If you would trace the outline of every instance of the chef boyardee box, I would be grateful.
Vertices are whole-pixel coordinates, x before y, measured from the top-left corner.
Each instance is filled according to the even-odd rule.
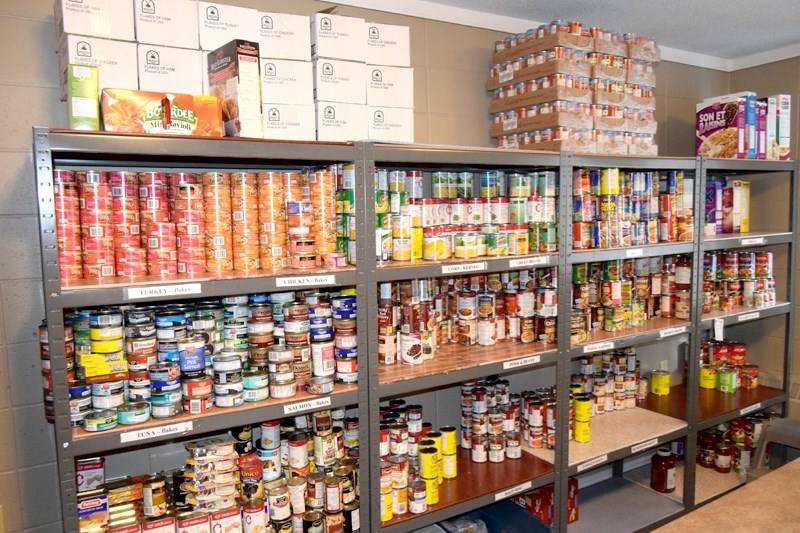
[[[263,138],[263,129],[261,113],[261,81],[259,73],[259,48],[256,42],[236,39],[207,55],[208,75],[210,94],[217,97],[222,102],[222,113],[226,136]]]

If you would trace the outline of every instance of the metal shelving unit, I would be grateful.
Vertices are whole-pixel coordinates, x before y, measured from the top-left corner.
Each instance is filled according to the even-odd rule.
[[[702,293],[696,282],[692,288],[692,312],[690,321],[660,319],[645,327],[615,334],[594,332],[586,342],[571,346],[569,320],[558,320],[557,345],[516,345],[514,350],[451,346],[441,349],[436,360],[417,367],[381,368],[378,362],[376,316],[380,282],[469,273],[491,273],[547,266],[558,266],[559,317],[569,317],[572,263],[683,254],[693,255],[694,280],[700,279],[703,251],[781,246],[787,250],[787,272],[793,272],[796,222],[793,208],[785,228],[755,228],[753,233],[705,238],[698,223],[694,241],[589,252],[571,249],[571,179],[573,168],[618,168],[639,171],[683,171],[694,175],[694,212],[702,212],[702,194],[708,174],[772,174],[789,181],[789,202],[797,191],[795,162],[724,161],[689,158],[611,157],[419,145],[308,143],[282,143],[256,140],[149,137],[70,132],[34,128],[34,154],[39,201],[45,301],[51,351],[54,392],[57,398],[67,397],[63,318],[64,308],[196,298],[313,287],[356,286],[358,293],[358,331],[360,380],[357,386],[341,387],[325,399],[297,397],[285,402],[269,401],[247,409],[217,410],[199,417],[184,417],[92,435],[72,430],[67,402],[57,401],[55,429],[64,529],[77,531],[74,458],[135,447],[146,447],[225,430],[229,427],[321,408],[359,405],[361,468],[361,522],[363,531],[407,532],[549,483],[555,483],[555,531],[578,531],[606,509],[618,517],[622,509],[651,507],[652,512],[630,517],[636,528],[650,529],[696,507],[694,463],[685,465],[682,498],[667,498],[622,479],[621,461],[683,436],[687,439],[686,457],[694,457],[697,431],[765,407],[786,406],[791,352],[792,304],[786,300],[766,309],[740,308],[727,313],[699,314]],[[119,283],[60,282],[56,244],[52,173],[55,167],[165,168],[293,169],[320,166],[334,162],[355,162],[358,266],[337,270],[267,272],[221,279],[201,276]],[[666,423],[653,433],[635,433],[594,452],[559,437],[554,451],[525,455],[529,471],[504,474],[488,484],[474,483],[465,492],[448,485],[443,501],[424,515],[405,515],[384,525],[380,523],[377,431],[380,401],[400,395],[443,389],[483,375],[546,371],[555,373],[558,409],[566,412],[571,365],[581,356],[632,346],[659,343],[676,336],[689,336],[690,363],[687,381],[665,397],[651,397],[640,414]],[[430,171],[533,170],[560,171],[558,253],[405,264],[377,261],[373,230],[375,189],[373,175],[377,168]],[[782,389],[764,387],[720,400],[698,389],[696,365],[701,338],[718,317],[726,327],[774,317],[785,318],[784,381]],[[614,477],[581,492],[581,522],[567,527],[567,476],[613,465]],[[496,475],[467,459],[459,467],[459,477]],[[559,436],[568,434],[567,417],[558,417],[556,431]],[[784,289],[788,301],[794,295],[794,281],[788,278]],[[123,442],[123,434],[140,431],[143,439]],[[616,427],[610,417],[601,424]]]

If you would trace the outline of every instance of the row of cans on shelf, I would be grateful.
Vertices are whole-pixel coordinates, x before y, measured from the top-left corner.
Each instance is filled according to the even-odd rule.
[[[611,42],[655,46],[655,41],[650,37],[631,32],[621,32],[597,26],[590,26],[579,21],[567,21],[558,19],[550,22],[541,24],[537,27],[528,29],[527,31],[508,36],[501,40],[495,41],[495,52],[499,52],[512,49],[548,36],[560,33],[567,33],[579,36],[591,37],[595,39]]]
[[[535,171],[524,173],[499,170],[490,170],[478,172],[466,171],[457,172],[437,171],[429,173],[429,178],[423,171],[377,169],[374,176],[376,193],[382,198],[384,193],[405,193],[397,196],[400,206],[410,199],[419,199],[427,197],[435,199],[455,199],[538,196],[545,197],[557,197],[559,184],[558,172],[550,170]],[[376,200],[379,210],[386,202]],[[396,205],[393,200],[389,205]],[[430,187],[426,184],[430,179]]]

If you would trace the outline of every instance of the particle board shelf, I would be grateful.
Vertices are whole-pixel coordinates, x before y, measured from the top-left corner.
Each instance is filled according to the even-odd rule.
[[[707,330],[713,328],[714,320],[718,318],[723,320],[726,326],[757,320],[770,317],[788,314],[791,311],[792,303],[780,301],[771,306],[759,308],[737,306],[728,311],[722,311],[718,310],[703,314],[700,326],[701,330]]]
[[[717,250],[735,248],[760,247],[791,242],[793,235],[791,232],[751,232],[747,233],[726,234],[703,237],[703,250]]]
[[[500,463],[476,463],[471,461],[469,450],[458,448],[457,477],[443,482],[439,487],[439,503],[428,506],[428,512],[419,515],[408,513],[396,516],[392,520],[381,523],[381,531],[395,533],[412,531],[434,523],[478,508],[522,492],[548,484],[553,481],[553,465],[523,451],[522,456],[519,460],[508,459]]]
[[[691,323],[686,320],[671,318],[663,318],[659,317],[646,321],[644,325],[617,332],[610,332],[598,329],[592,331],[585,342],[572,346],[570,352],[573,358],[586,354],[619,349],[629,346],[642,344],[680,335],[690,333]]]
[[[712,469],[702,467],[698,465],[695,470],[695,504],[701,504],[733,490],[743,485],[744,481],[738,474],[732,471],[726,474],[720,473]],[[683,502],[684,476],[684,464],[681,460],[676,466],[675,477],[675,492],[662,495],[678,502]],[[650,465],[645,465],[625,473],[625,478],[649,489],[650,479]]]
[[[494,257],[479,257],[467,259],[450,259],[439,261],[388,261],[380,264],[374,275],[377,281],[395,281],[399,279],[410,279],[422,277],[442,276],[464,274],[475,274],[499,272],[524,268],[537,268],[558,265],[558,254],[533,254],[529,255]]]
[[[453,344],[442,347],[437,350],[434,359],[425,361],[419,365],[410,365],[397,363],[392,365],[380,365],[379,370],[379,381],[381,398],[408,392],[409,388],[418,391],[455,383],[493,374],[523,370],[555,363],[557,358],[556,346],[552,344],[511,342],[506,341],[492,346],[465,346]]]
[[[570,264],[580,263],[648,257],[654,257],[667,255],[688,254],[693,252],[693,242],[664,242],[662,243],[652,244],[640,246],[597,249],[573,249]]]
[[[569,475],[573,475],[604,464],[650,449],[684,435],[688,426],[685,421],[637,407],[618,411],[614,411],[593,417],[590,423],[591,441],[586,443],[569,442]],[[529,448],[524,447],[535,456],[549,462],[554,462],[554,450]]]
[[[144,423],[133,425],[120,425],[110,430],[94,433],[78,428],[73,428],[70,448],[74,456],[83,456],[113,451],[143,444],[151,445],[179,438],[194,437],[209,433],[226,431],[233,426],[258,423],[263,421],[281,418],[285,416],[305,413],[322,409],[351,406],[358,402],[357,385],[345,385],[337,383],[332,394],[321,396],[300,392],[291,398],[283,399],[272,398],[258,402],[246,402],[243,406],[227,408],[214,407],[206,413],[195,415],[184,413],[174,417],[163,419],[151,419]]]

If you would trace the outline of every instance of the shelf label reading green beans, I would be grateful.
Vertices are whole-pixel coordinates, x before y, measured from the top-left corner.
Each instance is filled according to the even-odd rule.
[[[166,285],[161,285],[142,287],[131,287],[125,289],[125,300],[134,300],[152,298],[164,298],[187,295],[198,295],[202,293],[202,285],[199,283],[184,283],[186,284]]]
[[[750,320],[757,319],[761,316],[759,312],[752,312],[754,313],[749,313],[741,315],[738,318],[738,322],[741,322]]]
[[[316,399],[290,404],[284,406],[284,415],[295,414],[299,412],[320,409],[331,405],[331,397],[323,397]]]
[[[325,286],[336,285],[335,275],[313,275],[311,276],[287,277],[280,277],[276,278],[276,287],[280,288],[295,287],[320,286]]]
[[[764,237],[761,237],[757,238],[749,238],[741,239],[740,241],[740,245],[743,246],[764,245],[765,243],[765,239]]]
[[[658,437],[650,440],[640,443],[631,447],[631,453],[634,454],[653,447],[658,445],[659,442]]]
[[[687,330],[687,326],[681,326],[677,327],[667,328],[659,331],[659,337],[662,339],[668,337],[677,335],[685,333]]]
[[[518,268],[536,266],[544,265],[548,263],[548,256],[544,255],[536,256],[509,260],[509,268],[515,269]]]
[[[606,462],[608,459],[607,453],[602,455],[578,465],[577,470],[579,473],[585,470]]]
[[[614,349],[614,341],[606,341],[585,345],[583,348],[583,354],[601,351],[605,351]]]
[[[169,425],[149,428],[133,431],[124,432],[120,434],[120,443],[125,443],[132,442],[154,438],[158,438],[170,435],[175,435],[192,431],[193,427],[193,421],[188,421]]]
[[[529,481],[495,494],[495,501],[498,501],[520,493],[526,491],[532,487],[532,483],[533,482]]]
[[[503,370],[507,370],[514,369],[538,363],[540,362],[540,356],[537,355],[506,362],[503,365]]]
[[[760,402],[741,409],[740,412],[740,416],[743,416],[756,411],[761,410],[762,406]]]
[[[644,252],[642,248],[636,248],[634,249],[630,249],[626,251],[626,256],[627,258],[631,258],[642,257]]]
[[[469,272],[475,272],[482,271],[486,269],[486,262],[474,262],[476,263],[455,264],[442,266],[442,270],[441,271],[443,275],[452,274],[457,274]]]

